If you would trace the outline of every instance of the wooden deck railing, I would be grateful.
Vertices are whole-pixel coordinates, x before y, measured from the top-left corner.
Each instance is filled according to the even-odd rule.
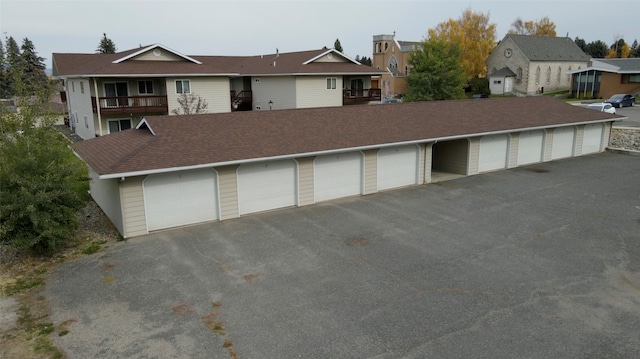
[[[364,103],[371,101],[381,101],[381,89],[372,88],[374,89],[351,89],[343,90],[343,104],[347,104]]]
[[[100,112],[102,114],[138,113],[168,113],[168,105],[167,96],[130,96],[126,97],[122,96],[120,97],[100,97],[96,99],[96,97],[92,97],[92,104],[94,113]]]

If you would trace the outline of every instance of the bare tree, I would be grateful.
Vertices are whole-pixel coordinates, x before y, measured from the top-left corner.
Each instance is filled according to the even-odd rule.
[[[172,113],[175,115],[187,115],[205,113],[208,107],[207,101],[201,97],[192,93],[187,94],[183,93],[176,99],[180,107],[173,110]]]

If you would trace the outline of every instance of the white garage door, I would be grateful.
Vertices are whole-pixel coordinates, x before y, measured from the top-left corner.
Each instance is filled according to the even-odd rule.
[[[314,187],[315,201],[322,201],[337,198],[361,194],[362,176],[362,154],[357,152],[318,156],[314,161]]]
[[[478,166],[479,172],[489,171],[506,168],[508,148],[509,141],[508,140],[508,135],[494,135],[492,136],[483,136],[480,142],[479,157],[479,162]]]
[[[584,131],[582,149],[582,154],[595,153],[600,152],[602,148],[603,125],[599,123],[595,124],[589,124],[584,127]]]
[[[217,184],[215,172],[209,168],[200,170],[185,171],[162,174],[150,175],[143,181],[143,188],[147,225],[149,231],[215,220],[219,218],[218,211]]]
[[[284,160],[282,161],[272,161],[247,164],[241,165],[238,169],[238,197],[239,212],[241,215],[251,213],[292,206],[296,205],[296,166],[294,160]]]
[[[557,159],[569,157],[573,156],[574,136],[574,127],[563,127],[554,129],[553,133],[552,150],[552,159]]]
[[[519,137],[518,148],[517,165],[519,166],[534,163],[538,163],[542,161],[544,132],[540,130],[541,131],[528,131],[520,133]]]
[[[417,184],[418,164],[418,147],[413,144],[408,146],[394,147],[380,149],[377,154],[377,182],[378,190],[382,190]]]

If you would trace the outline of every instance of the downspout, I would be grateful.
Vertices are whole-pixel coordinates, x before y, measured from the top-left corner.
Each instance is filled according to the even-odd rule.
[[[101,108],[97,83],[97,80],[94,78],[92,78],[94,84],[94,88],[96,99],[96,105],[97,109],[96,109],[98,121],[99,129],[99,135],[102,136],[101,114]]]

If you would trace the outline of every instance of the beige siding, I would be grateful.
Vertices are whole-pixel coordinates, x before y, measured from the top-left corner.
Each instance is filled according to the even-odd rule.
[[[314,157],[297,158],[296,160],[298,163],[298,178],[299,182],[298,187],[298,198],[299,196],[298,205],[301,206],[310,205],[315,202],[314,193],[314,167],[313,160],[316,158]]]
[[[610,140],[612,123],[610,122],[605,122],[607,123],[603,123],[604,127],[603,132],[604,130],[603,139],[603,145],[605,148],[609,146]]]
[[[92,197],[115,226],[121,234],[124,233],[123,223],[119,191],[118,179],[114,179],[102,180],[98,179],[98,176],[90,167],[88,172],[90,180],[90,193]]]
[[[544,147],[543,158],[543,162],[547,162],[552,160],[553,137],[553,130],[547,129],[549,130],[545,130],[544,141],[543,145]]]
[[[423,183],[431,183],[432,179],[431,173],[432,169],[433,158],[432,157],[433,152],[432,149],[433,143],[427,143],[424,147],[424,165],[423,163],[424,170],[423,179]]]
[[[348,62],[348,60],[344,58],[343,57],[333,53],[329,53],[313,61],[316,62]]]
[[[219,198],[220,208],[220,220],[239,217],[238,204],[237,175],[237,165],[227,166],[214,168],[218,173]]]
[[[510,134],[510,139],[509,143],[508,156],[507,168],[512,168],[517,166],[518,154],[519,137],[519,133],[512,133],[514,134]]]
[[[132,58],[131,60],[138,61],[136,60],[153,61],[180,61],[185,62],[189,61],[177,55],[164,50],[165,49],[153,49],[155,50],[148,51]]]
[[[148,233],[146,222],[146,214],[144,204],[143,186],[142,183],[144,176],[137,177],[130,177],[120,182],[120,196],[122,200],[122,210],[124,222],[124,231],[123,236],[126,238],[141,235]]]
[[[67,96],[68,105],[72,112],[70,112],[71,120],[75,120],[75,131],[81,138],[86,139],[94,138],[97,132],[99,127],[97,123],[94,119],[94,115],[92,107],[91,99],[93,88],[93,82],[86,79],[77,79],[69,79],[65,81],[65,85]]]
[[[584,137],[584,125],[581,125],[576,127],[576,128],[573,153],[574,156],[580,156],[582,153],[582,149]]]
[[[364,157],[364,195],[378,192],[377,191],[377,150],[367,150],[363,151]]]
[[[275,77],[257,77],[252,79],[252,84],[253,110],[270,110],[269,101],[273,102],[272,103],[271,109],[275,110],[280,109],[291,109],[296,107],[296,82],[295,78],[287,76],[279,76]]]
[[[476,137],[469,140],[469,150],[468,171],[468,175],[474,175],[479,173],[479,154],[481,137]]]
[[[470,142],[466,139],[462,139],[460,140],[456,140],[439,142],[432,145],[432,166],[433,170],[454,173],[468,175]],[[479,139],[478,141],[478,149],[479,147]]]
[[[342,92],[343,86],[343,80],[342,76],[305,76],[296,78],[296,84],[295,88],[296,92],[296,107],[299,108],[326,107],[331,107],[342,106],[343,96]],[[336,78],[336,89],[327,89],[327,78]]]
[[[418,163],[418,180],[417,184],[421,184],[425,183],[425,155],[426,148],[425,150],[426,145],[424,144],[419,144]]]
[[[205,113],[223,113],[231,111],[230,96],[230,86],[228,77],[201,77],[195,78],[187,76],[183,77],[174,77],[166,79],[167,98],[169,114],[174,110],[180,108],[177,100],[180,95],[176,93],[176,89],[175,80],[190,80],[190,93],[196,95],[207,101],[208,105]]]

